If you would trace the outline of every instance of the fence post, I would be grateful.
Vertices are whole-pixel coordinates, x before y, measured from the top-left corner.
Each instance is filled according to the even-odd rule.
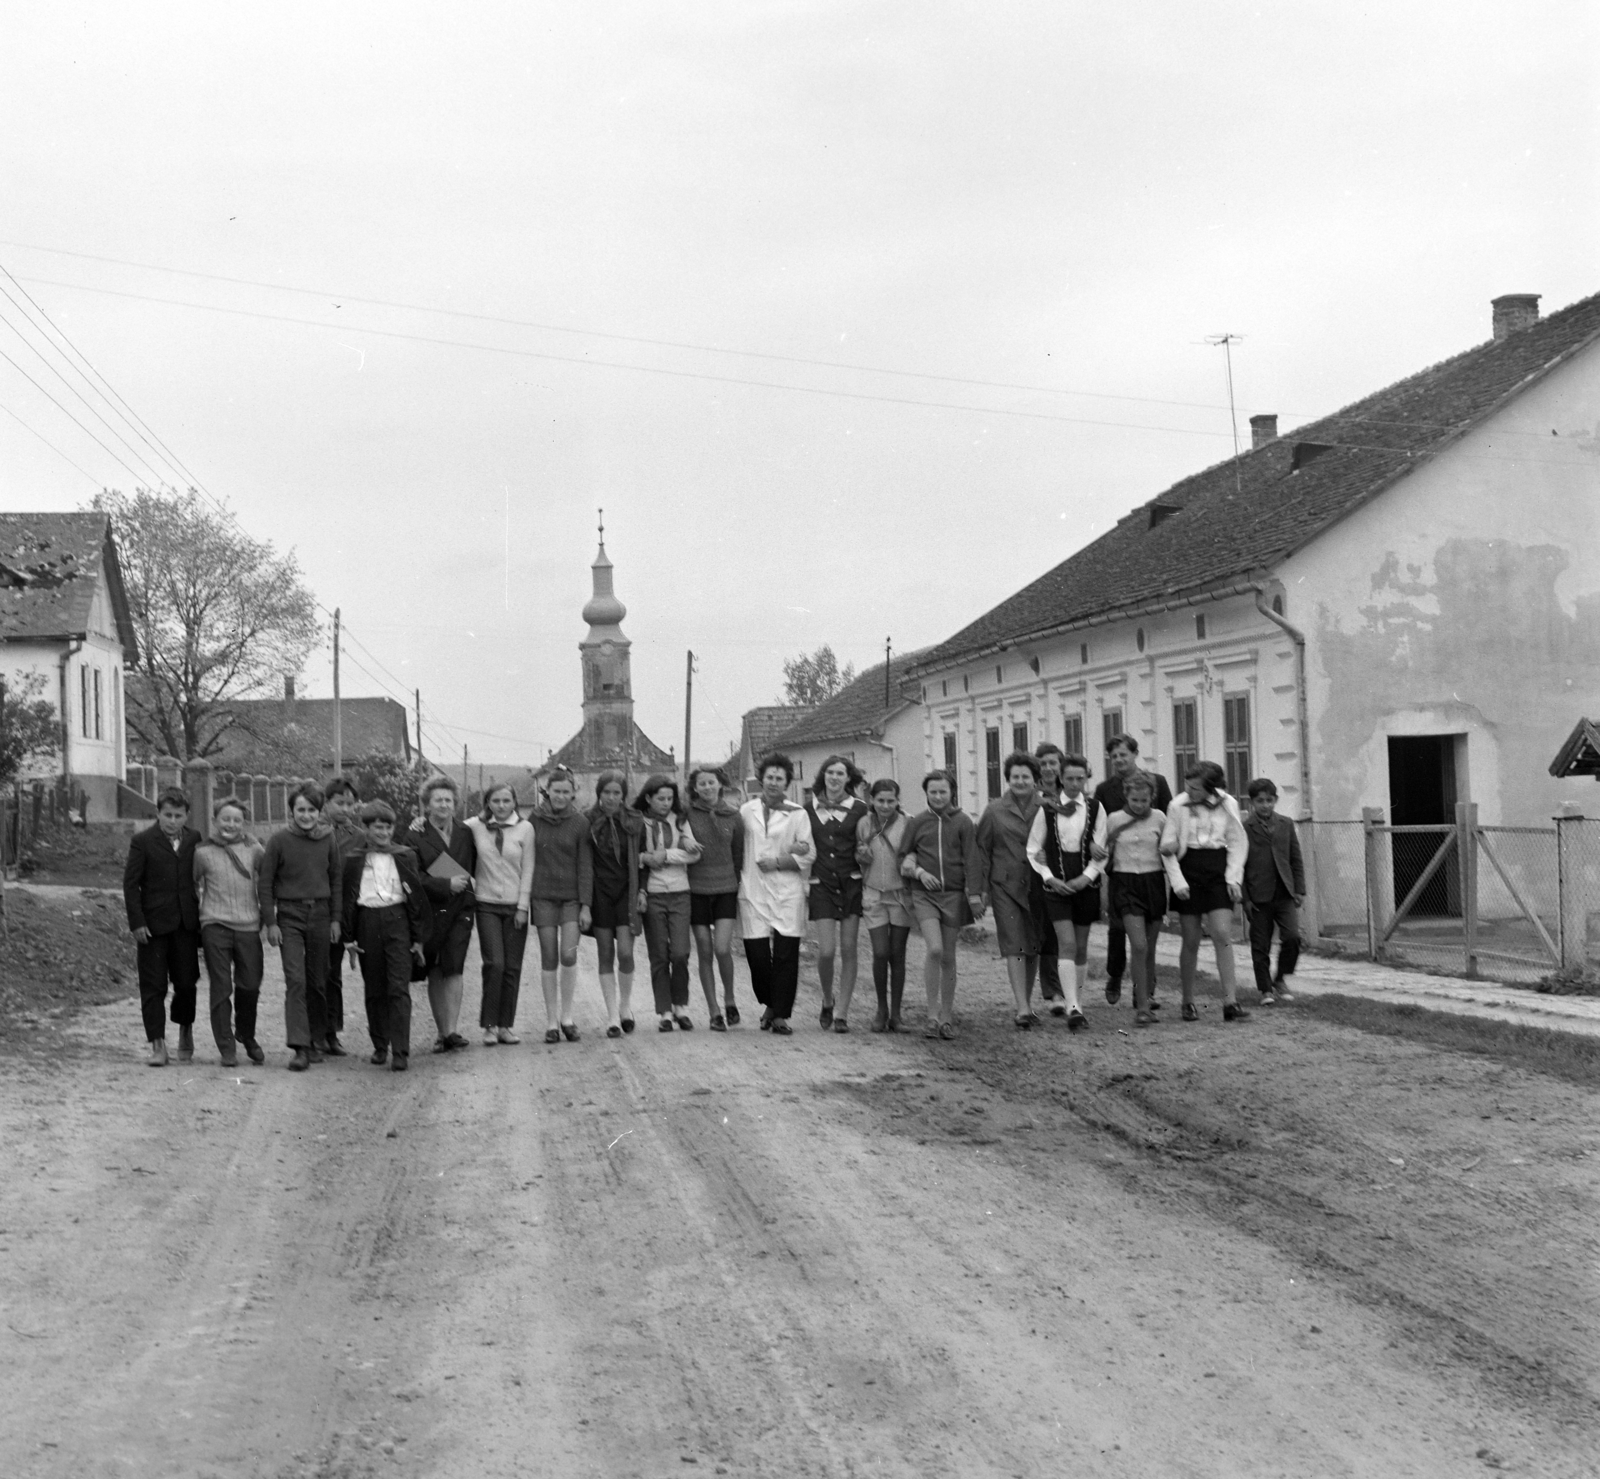
[[[206,759],[197,757],[186,762],[184,768],[184,788],[190,802],[190,823],[200,834],[202,838],[210,838],[215,775],[214,768]]]
[[[1557,841],[1558,887],[1558,938],[1561,970],[1581,971],[1586,963],[1589,903],[1584,870],[1584,822],[1581,806],[1576,803],[1566,803],[1563,813],[1554,817]]]
[[[1369,960],[1377,960],[1382,908],[1379,893],[1384,872],[1382,867],[1381,850],[1384,835],[1378,830],[1384,819],[1384,810],[1377,807],[1364,807],[1362,811],[1366,915]]]
[[[1459,860],[1462,904],[1464,964],[1465,975],[1470,979],[1478,977],[1477,944],[1478,907],[1477,804],[1473,802],[1456,802],[1455,811],[1457,852]]]
[[[1316,824],[1308,815],[1297,826],[1306,882],[1306,889],[1300,915],[1300,924],[1303,938],[1315,942],[1320,936],[1319,874],[1316,857]]]

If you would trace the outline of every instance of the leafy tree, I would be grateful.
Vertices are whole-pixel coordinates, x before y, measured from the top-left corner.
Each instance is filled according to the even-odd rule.
[[[42,696],[46,688],[45,675],[33,672],[8,680],[0,678],[0,791],[8,790],[31,761],[55,755],[59,747],[60,721],[52,704]]]
[[[356,786],[363,801],[384,799],[395,811],[397,816],[397,830],[402,831],[419,812],[418,791],[426,769],[400,755],[382,751],[374,751],[346,765],[346,773]]]
[[[831,646],[824,644],[811,654],[802,654],[783,662],[785,701],[791,705],[816,706],[834,696],[855,679],[856,674],[853,664],[848,664],[841,670]]]
[[[315,599],[303,583],[294,554],[279,555],[270,543],[252,539],[229,518],[204,504],[194,490],[178,496],[139,489],[131,497],[111,490],[95,498],[93,506],[114,516],[121,564],[139,648],[137,667],[130,672],[126,690],[128,728],[147,748],[183,759],[214,754],[240,720],[229,707],[232,701],[278,691],[284,675],[297,673],[320,636]]]

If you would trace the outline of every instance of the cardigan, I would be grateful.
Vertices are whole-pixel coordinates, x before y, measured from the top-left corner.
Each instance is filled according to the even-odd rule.
[[[176,849],[157,824],[135,834],[130,843],[123,881],[124,900],[130,930],[147,929],[153,934],[168,934],[181,929],[194,932],[199,928],[198,905],[194,879],[194,853],[201,840],[199,832],[185,826],[178,837]]]
[[[664,819],[647,814],[643,816],[643,833],[640,843],[640,868],[646,894],[670,894],[687,893],[690,889],[688,867],[700,854],[700,847],[686,821],[673,812]],[[644,861],[644,855],[662,851],[666,852],[666,862],[653,867]]]
[[[983,857],[977,846],[976,829],[971,819],[956,806],[942,813],[928,809],[910,820],[899,846],[902,873],[915,887],[925,888],[915,873],[919,869],[939,877],[938,891],[962,891],[975,897],[986,892],[987,878]]]
[[[591,906],[593,894],[593,865],[589,818],[573,807],[558,815],[542,802],[534,811],[531,818],[534,833],[535,862],[531,891],[531,898],[562,903],[576,901],[583,907]]]
[[[736,892],[743,859],[744,834],[737,809],[721,801],[709,806],[697,797],[691,798],[686,821],[701,849],[699,859],[689,864],[688,875],[691,893],[698,895],[716,895]]]
[[[472,834],[476,848],[475,897],[478,904],[510,905],[520,910],[528,910],[535,860],[533,825],[519,815],[503,829],[496,828],[481,818],[472,816],[464,823]],[[503,851],[495,842],[497,831],[503,840]]]
[[[857,829],[857,860],[862,865],[864,886],[881,892],[897,892],[905,888],[906,882],[900,871],[899,850],[909,819],[904,811],[897,808],[887,825],[882,825],[875,811],[862,818]]]
[[[262,925],[257,883],[266,848],[256,839],[246,836],[234,844],[224,844],[214,838],[203,842],[195,850],[193,868],[195,886],[199,902],[200,925],[219,924],[244,932],[258,931]]]

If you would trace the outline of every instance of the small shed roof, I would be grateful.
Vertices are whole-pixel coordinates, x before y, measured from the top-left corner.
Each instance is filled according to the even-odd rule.
[[[1600,779],[1600,725],[1586,717],[1581,719],[1548,768],[1550,773],[1554,777],[1589,776]]]

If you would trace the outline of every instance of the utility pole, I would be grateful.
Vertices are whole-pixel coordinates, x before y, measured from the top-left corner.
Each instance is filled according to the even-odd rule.
[[[688,650],[686,662],[685,705],[685,728],[683,770],[686,784],[691,762],[692,684],[695,667],[694,653]]]
[[[422,714],[420,695],[420,688],[416,688],[415,693],[415,704],[418,762],[423,760]]]
[[[464,744],[462,755],[462,786],[461,805],[464,811],[468,804],[469,778],[468,746]]]
[[[891,639],[886,636],[885,645],[885,675],[884,706],[886,710],[891,706],[891,668],[892,654]]]
[[[1242,480],[1238,464],[1240,449],[1235,407],[1234,388],[1231,366],[1231,343],[1242,341],[1243,336],[1225,331],[1208,337],[1207,343],[1224,348],[1234,457],[1236,480],[1236,492],[1242,492]]]
[[[333,772],[335,776],[342,775],[343,765],[342,726],[340,671],[341,608],[335,608],[333,615],[333,665],[332,669],[334,706],[333,715]]]

